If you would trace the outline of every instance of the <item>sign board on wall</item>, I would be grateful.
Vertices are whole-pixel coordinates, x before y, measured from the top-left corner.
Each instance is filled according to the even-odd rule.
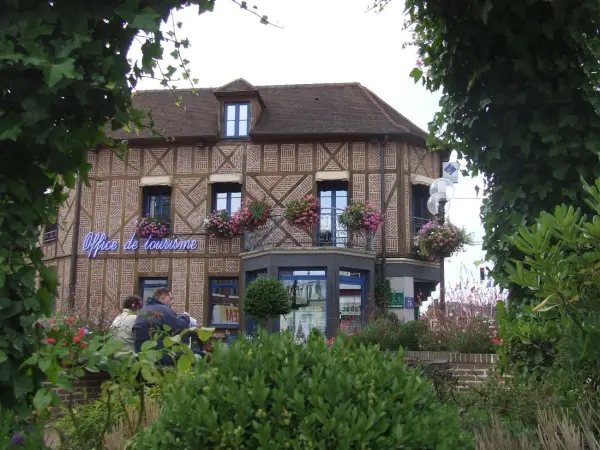
[[[185,251],[196,250],[198,247],[198,241],[194,240],[180,239],[175,236],[171,238],[155,239],[150,237],[144,242],[143,251]],[[89,258],[95,258],[100,252],[111,252],[118,251],[119,247],[119,240],[110,240],[105,233],[90,232],[84,237],[83,244],[83,251],[87,253]],[[123,246],[123,251],[136,251],[141,246],[135,234],[134,233],[130,238]]]
[[[415,306],[414,297],[406,297],[405,300],[405,308],[408,309],[414,309]]]
[[[404,291],[399,291],[395,292],[392,292],[391,296],[391,300],[388,304],[388,308],[404,308]]]
[[[458,179],[460,170],[459,162],[454,162],[448,161],[443,163],[442,172],[443,178],[448,179],[453,183],[458,183]]]

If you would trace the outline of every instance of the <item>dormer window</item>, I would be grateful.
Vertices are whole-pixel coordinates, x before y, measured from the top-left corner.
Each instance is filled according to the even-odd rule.
[[[225,138],[237,138],[248,137],[249,129],[250,106],[248,102],[237,102],[235,103],[225,103],[225,112],[224,135]]]

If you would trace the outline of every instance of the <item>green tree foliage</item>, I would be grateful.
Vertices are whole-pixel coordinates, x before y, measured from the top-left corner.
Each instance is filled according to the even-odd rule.
[[[501,334],[504,340],[504,360],[516,369],[527,373],[532,371],[541,377],[553,376],[560,393],[571,395],[587,395],[591,392],[597,393],[600,388],[600,272],[600,178],[592,186],[583,181],[583,190],[588,208],[593,211],[593,217],[582,214],[581,209],[563,205],[556,208],[554,214],[542,213],[534,226],[520,228],[518,235],[512,241],[525,256],[524,261],[507,267],[510,272],[510,280],[539,300],[535,308],[525,304],[507,318],[504,310],[501,319]]]
[[[245,293],[243,302],[244,312],[261,322],[262,326],[266,326],[266,324],[269,319],[289,314],[291,310],[291,304],[289,295],[284,285],[277,278],[271,277],[263,277],[255,280],[248,285]]]
[[[295,345],[290,335],[268,335],[264,332],[253,342],[238,339],[227,352],[217,349],[210,363],[200,362],[196,377],[182,382],[165,396],[161,417],[151,426],[142,432],[132,448],[147,449],[225,448],[246,449],[333,449],[374,448],[431,449],[443,450],[473,448],[469,438],[461,431],[457,412],[454,408],[438,403],[430,382],[419,376],[419,371],[407,367],[401,355],[394,357],[375,348],[351,346],[344,338],[338,339],[330,350],[324,338],[312,334],[306,347]]]
[[[52,307],[51,295],[57,287],[56,274],[44,267],[38,243],[39,230],[55,212],[64,198],[65,188],[73,188],[77,175],[85,179],[89,170],[87,151],[101,145],[116,146],[105,134],[107,121],[112,129],[127,128],[132,130],[152,126],[143,113],[132,109],[132,90],[141,77],[159,75],[165,87],[179,69],[171,65],[163,69],[159,63],[163,55],[162,45],[166,39],[175,43],[176,49],[171,55],[188,78],[189,72],[178,50],[189,45],[187,40],[177,41],[174,31],[162,32],[160,27],[173,9],[195,4],[201,13],[214,7],[214,0],[150,0],[142,2],[135,0],[76,2],[67,0],[39,1],[8,0],[2,3],[0,19],[0,182],[0,405],[11,408],[27,405],[40,382],[35,369],[22,370],[21,365],[31,352],[33,323],[40,315],[49,313]],[[134,39],[140,43],[143,56],[140,62],[132,62],[126,57]],[[43,282],[41,289],[36,289],[35,276],[39,273]]]
[[[600,121],[597,112],[600,98],[598,62],[600,58],[600,3],[595,0],[585,0],[575,3],[565,0],[546,1],[472,0],[437,2],[422,0],[407,0],[408,25],[421,58],[410,76],[422,81],[427,89],[442,92],[439,111],[430,125],[431,145],[456,149],[460,157],[466,158],[471,174],[485,173],[486,185],[482,214],[485,230],[484,247],[489,258],[496,260],[496,276],[506,281],[505,263],[512,258],[521,257],[509,240],[521,225],[532,223],[542,210],[550,210],[564,202],[585,208],[579,177],[591,181],[600,175],[600,165],[596,153],[600,148]],[[512,291],[512,302],[525,300]],[[384,7],[389,0],[375,2]]]

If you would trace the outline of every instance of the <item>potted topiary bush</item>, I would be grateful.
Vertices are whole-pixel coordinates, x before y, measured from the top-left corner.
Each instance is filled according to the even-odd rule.
[[[284,285],[277,278],[271,277],[264,277],[257,279],[249,284],[244,295],[243,302],[244,312],[250,315],[258,322],[261,327],[266,328],[269,319],[289,314],[291,310],[291,302],[287,291]]]

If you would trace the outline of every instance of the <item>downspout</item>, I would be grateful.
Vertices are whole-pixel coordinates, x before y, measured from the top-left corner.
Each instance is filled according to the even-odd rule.
[[[381,244],[382,248],[381,259],[382,265],[381,272],[382,282],[385,283],[386,277],[386,235],[385,212],[385,194],[384,161],[385,155],[384,153],[385,147],[388,141],[388,136],[384,135],[383,139],[380,143],[380,207],[383,218],[383,221],[381,229]]]
[[[83,185],[83,179],[80,175],[77,182],[75,205],[72,242],[71,257],[70,276],[69,299],[69,306],[72,312],[75,308],[75,300],[77,280],[77,262],[78,256],[79,234],[80,227],[81,205]]]

